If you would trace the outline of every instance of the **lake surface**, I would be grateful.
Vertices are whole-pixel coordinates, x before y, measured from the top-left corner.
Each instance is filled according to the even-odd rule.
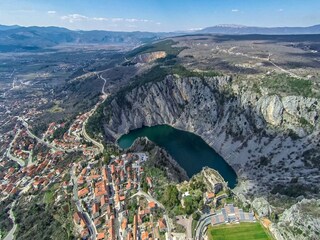
[[[223,178],[227,181],[230,188],[234,188],[237,183],[237,176],[235,172],[218,153],[215,152],[201,137],[189,132],[179,130],[167,125],[159,125],[151,127],[145,127],[131,131],[127,134],[120,137],[118,141],[119,146],[124,149],[129,148],[137,138],[142,137],[147,137],[147,138],[166,150],[179,164],[187,173],[190,178],[195,174],[200,172],[204,166],[209,167],[218,171]]]

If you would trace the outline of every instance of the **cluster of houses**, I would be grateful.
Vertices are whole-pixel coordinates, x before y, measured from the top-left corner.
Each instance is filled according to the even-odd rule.
[[[9,195],[14,195],[18,193],[25,188],[30,189],[35,191],[40,190],[45,190],[50,183],[58,182],[64,173],[62,168],[57,168],[56,164],[63,159],[64,155],[62,152],[55,152],[53,153],[49,152],[46,154],[41,154],[37,155],[38,162],[31,165],[20,168],[11,167],[5,172],[0,172],[0,186],[1,194],[4,198]]]
[[[70,127],[68,131],[67,131],[63,134],[62,139],[53,139],[52,144],[56,147],[66,150],[71,149],[79,150],[81,149],[82,150],[84,155],[88,157],[94,157],[95,155],[98,151],[94,145],[89,147],[82,141],[83,137],[81,136],[82,132],[83,125],[89,115],[89,113],[85,113],[77,116],[77,117]],[[57,129],[65,127],[65,123],[59,124],[58,124],[54,122],[50,124],[48,129],[44,136],[46,138],[50,140],[50,138],[52,135]]]
[[[160,233],[154,233],[154,228],[160,231],[166,231],[166,222],[161,214],[162,212],[158,205],[153,201],[147,201],[144,197],[134,196],[140,189],[140,183],[141,175],[144,171],[140,164],[147,160],[147,155],[143,153],[135,153],[133,154],[125,154],[119,157],[112,156],[110,163],[107,165],[95,163],[83,167],[80,163],[77,167],[78,177],[77,175],[78,197],[94,224],[97,231],[97,239],[115,239],[119,236],[123,239],[149,239]],[[77,211],[74,215],[74,221],[81,237],[85,239],[89,237],[88,225],[86,226],[85,216],[81,212]],[[134,212],[130,209],[133,199],[139,199],[137,208]],[[151,179],[149,181],[151,185]]]
[[[35,143],[35,141],[31,138],[30,138],[25,130],[21,130],[23,131],[18,132],[16,137],[12,144],[12,147],[9,149],[11,154],[15,157],[25,161],[26,160],[28,159],[31,153],[30,151],[33,150]]]

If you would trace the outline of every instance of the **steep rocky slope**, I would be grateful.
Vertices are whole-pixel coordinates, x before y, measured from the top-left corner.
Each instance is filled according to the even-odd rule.
[[[141,54],[135,57],[134,58],[132,61],[134,63],[149,63],[158,59],[165,58],[167,54],[166,53],[165,51],[158,51],[154,52]]]
[[[302,199],[301,195],[308,198],[319,197],[318,180],[319,182],[319,170],[317,166],[317,154],[319,135],[319,123],[318,119],[320,108],[316,99],[307,98],[296,96],[259,95],[249,91],[239,92],[230,77],[200,78],[195,77],[183,78],[176,76],[168,76],[163,81],[144,84],[114,98],[104,110],[106,116],[104,127],[107,137],[111,139],[116,138],[132,129],[160,124],[166,124],[198,134],[230,164],[237,172],[240,182],[239,186],[235,190],[239,196],[252,200],[263,195],[273,206],[269,209],[289,206]],[[281,204],[277,202],[280,198],[280,194],[286,197],[281,199]]]

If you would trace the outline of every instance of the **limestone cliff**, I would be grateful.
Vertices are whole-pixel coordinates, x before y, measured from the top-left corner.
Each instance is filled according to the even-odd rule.
[[[196,133],[200,136],[228,162],[236,170],[241,184],[234,191],[251,199],[262,196],[271,197],[269,193],[287,195],[294,199],[300,195],[307,197],[319,197],[317,160],[307,158],[304,152],[318,148],[319,134],[319,123],[318,119],[320,108],[316,99],[293,96],[282,97],[275,95],[259,95],[248,90],[235,93],[234,88],[231,77],[199,78],[195,77],[183,78],[176,76],[168,76],[163,81],[148,83],[132,89],[118,97],[113,98],[104,111],[106,115],[104,127],[107,138],[114,139],[133,129],[160,124],[168,124],[180,129]]]
[[[132,61],[134,63],[149,63],[158,59],[165,58],[167,54],[166,53],[165,51],[158,51],[154,52],[141,54],[135,57],[134,58]]]
[[[286,210],[280,218],[278,223],[272,225],[272,229],[274,229],[274,232],[277,239],[294,239],[299,240],[310,239],[314,240],[319,239],[320,233],[320,200],[311,199],[311,200],[304,199],[300,202],[292,206],[290,209]]]

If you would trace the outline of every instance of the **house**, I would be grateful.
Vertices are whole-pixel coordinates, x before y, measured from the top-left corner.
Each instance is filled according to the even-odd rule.
[[[81,217],[82,217],[80,212],[75,212],[73,215],[73,220],[76,225],[79,225],[81,221]]]
[[[149,235],[148,232],[144,231],[145,232],[142,232],[141,236],[141,240],[148,240],[149,239]]]
[[[105,212],[107,208],[107,201],[105,196],[101,196],[100,203],[100,208],[102,212]]]
[[[109,222],[109,240],[114,240],[116,239],[115,235],[114,222],[114,218],[111,218]]]
[[[127,235],[127,240],[133,240],[133,235],[131,231],[129,231]]]
[[[92,214],[93,218],[95,218],[99,217],[100,213],[99,212],[99,207],[97,203],[94,203],[92,207]]]
[[[124,217],[122,220],[121,224],[121,228],[123,232],[127,227],[127,222],[128,224],[127,218]]]
[[[211,192],[206,192],[205,197],[205,199],[206,203],[210,203],[215,197],[216,196],[215,193]]]
[[[159,230],[162,232],[166,231],[167,228],[165,219],[162,218],[158,220]]]
[[[81,231],[81,238],[84,239],[88,238],[89,237],[89,233],[88,229],[85,229]]]
[[[100,219],[95,219],[94,222],[95,227],[98,228],[100,227],[102,223]]]
[[[134,215],[133,228],[133,239],[136,240],[137,240],[137,230],[138,218],[136,214]]]
[[[97,240],[101,240],[105,239],[105,233],[103,232],[100,233],[99,232],[96,238]]]
[[[153,201],[152,201],[148,203],[148,205],[150,209],[150,210],[154,210],[156,207],[156,203]]]
[[[86,186],[86,188],[84,188],[78,191],[78,197],[81,198],[85,197],[89,192],[89,190]]]
[[[105,167],[102,167],[102,173],[103,179],[104,181],[108,181],[108,177],[107,170]]]

